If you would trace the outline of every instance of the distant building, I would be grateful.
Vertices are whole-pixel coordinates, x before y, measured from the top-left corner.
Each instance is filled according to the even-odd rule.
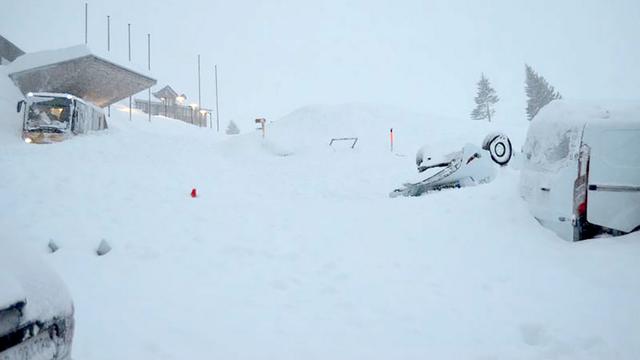
[[[199,108],[197,104],[186,104],[186,96],[183,94],[179,95],[174,89],[167,85],[161,89],[152,93],[155,98],[160,101],[151,101],[139,99],[135,99],[135,103],[134,107],[146,113],[149,113],[149,107],[152,115],[158,115],[180,120],[198,126],[206,126],[212,112],[210,109]]]
[[[7,39],[0,35],[0,64],[4,65],[5,64],[12,62],[18,57],[26,53],[20,49]]]

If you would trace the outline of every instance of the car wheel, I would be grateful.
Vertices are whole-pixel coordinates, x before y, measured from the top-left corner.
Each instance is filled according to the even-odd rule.
[[[492,133],[487,136],[483,142],[483,149],[487,150],[490,154],[493,161],[499,165],[504,166],[508,164],[511,159],[513,152],[512,146],[509,138],[505,135],[501,133]]]
[[[418,149],[418,150],[416,154],[416,166],[419,167],[422,163],[424,161],[429,161],[431,160],[432,152],[429,146],[425,145]]]

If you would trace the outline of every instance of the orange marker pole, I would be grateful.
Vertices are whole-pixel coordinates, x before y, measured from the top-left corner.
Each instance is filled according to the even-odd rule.
[[[390,131],[390,151],[393,152],[393,145],[394,141],[393,128],[391,128]]]

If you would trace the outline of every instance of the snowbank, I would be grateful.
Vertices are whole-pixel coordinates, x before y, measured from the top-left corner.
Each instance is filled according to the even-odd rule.
[[[520,123],[475,121],[445,118],[437,116],[410,113],[396,108],[377,105],[357,104],[321,105],[303,107],[275,122],[267,124],[268,140],[284,146],[288,146],[292,153],[314,149],[327,149],[331,139],[357,137],[356,149],[371,151],[390,151],[390,128],[394,131],[394,152],[412,158],[420,147],[426,144],[444,153],[460,150],[464,144],[471,143],[480,146],[487,133],[498,131],[505,133],[512,138],[512,142],[519,148],[524,138],[527,124]],[[333,149],[342,149],[350,147],[338,142]]]

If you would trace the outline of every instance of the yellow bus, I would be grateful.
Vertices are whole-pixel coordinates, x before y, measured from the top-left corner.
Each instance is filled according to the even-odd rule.
[[[70,94],[54,93],[28,93],[26,99],[18,102],[17,107],[18,114],[22,111],[24,106],[22,137],[26,143],[49,143],[62,141],[74,135],[108,128],[106,117],[102,109],[79,98]]]

